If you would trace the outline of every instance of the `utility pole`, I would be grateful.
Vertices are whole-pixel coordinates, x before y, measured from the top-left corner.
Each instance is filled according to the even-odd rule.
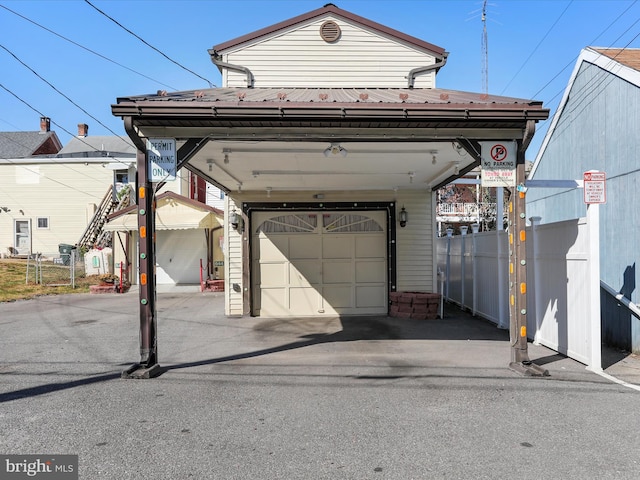
[[[483,24],[483,28],[481,44],[482,56],[482,93],[488,94],[488,41],[486,24],[487,8],[487,0],[484,0],[483,4],[482,11],[481,19]]]

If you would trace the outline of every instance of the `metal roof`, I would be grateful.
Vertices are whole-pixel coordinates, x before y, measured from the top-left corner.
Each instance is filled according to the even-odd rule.
[[[545,120],[550,112],[539,101],[442,89],[378,88],[215,88],[210,89],[176,92],[159,91],[155,94],[118,98],[112,109],[113,115],[133,118],[138,125],[156,125],[156,120],[176,126],[285,126],[327,126],[358,127],[373,126],[393,128],[406,126],[419,128],[431,126],[450,127],[482,123],[511,122],[518,125],[527,120]]]

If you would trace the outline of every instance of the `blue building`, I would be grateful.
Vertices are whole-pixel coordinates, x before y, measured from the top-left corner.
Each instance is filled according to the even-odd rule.
[[[600,207],[600,262],[602,293],[602,333],[605,344],[640,353],[640,322],[637,305],[640,301],[637,289],[638,273],[636,266],[640,259],[640,252],[636,235],[640,227],[640,190],[637,185],[640,180],[640,49],[621,49],[588,47],[581,52],[561,102],[541,146],[529,177],[530,180],[581,180],[585,171],[596,170],[606,173],[606,203]],[[542,224],[586,216],[586,206],[581,189],[561,188],[531,188],[527,195],[527,216],[540,216]]]

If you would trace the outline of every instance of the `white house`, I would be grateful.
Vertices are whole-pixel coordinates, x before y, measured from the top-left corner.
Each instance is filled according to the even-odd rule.
[[[387,314],[392,291],[436,291],[435,243],[435,190],[480,164],[481,140],[515,140],[521,150],[526,149],[536,123],[549,115],[540,102],[436,88],[436,73],[445,66],[448,54],[444,49],[329,4],[321,8],[213,47],[208,54],[222,73],[222,88],[121,97],[112,108],[113,114],[122,118],[129,134],[141,153],[145,138],[170,137],[177,139],[179,164],[226,192],[225,225],[226,314],[283,317]]]

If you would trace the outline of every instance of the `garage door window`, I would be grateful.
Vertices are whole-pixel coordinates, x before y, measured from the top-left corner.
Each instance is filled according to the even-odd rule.
[[[300,215],[290,214],[271,218],[263,222],[257,229],[257,233],[261,232],[268,233],[310,233],[315,231],[317,227],[317,214],[306,214]]]
[[[344,233],[367,232],[379,232],[384,230],[382,228],[377,222],[370,218],[362,215],[354,214],[328,213],[323,215],[323,226],[325,231],[333,233]]]

